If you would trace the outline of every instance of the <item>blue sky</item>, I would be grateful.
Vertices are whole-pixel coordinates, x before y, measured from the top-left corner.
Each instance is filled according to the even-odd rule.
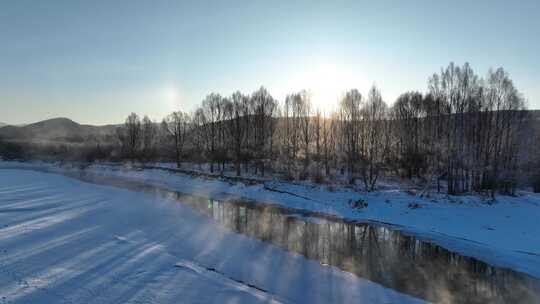
[[[374,82],[381,90],[386,101],[391,104],[400,93],[410,90],[426,91],[428,77],[451,61],[461,64],[468,61],[479,75],[485,75],[490,67],[504,67],[510,74],[518,88],[528,100],[530,108],[540,108],[540,1],[326,1],[158,1],[52,1],[0,0],[0,121],[10,123],[27,123],[62,115],[83,123],[101,124],[122,122],[131,110],[158,120],[171,111],[181,109],[189,112],[212,90],[228,96],[237,89],[249,94],[263,84],[277,98],[282,100],[286,94],[303,89],[312,90],[316,104],[329,112],[343,90],[355,87],[365,94]]]

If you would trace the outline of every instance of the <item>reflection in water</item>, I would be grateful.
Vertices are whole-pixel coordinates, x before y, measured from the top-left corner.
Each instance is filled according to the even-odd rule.
[[[348,223],[339,220],[305,216],[284,208],[236,201],[231,199],[221,202],[184,194],[145,184],[102,175],[84,174],[66,174],[72,177],[89,182],[116,186],[150,193],[178,201],[211,218],[222,225],[236,232],[250,236],[318,261],[324,265],[330,265],[407,294],[430,301],[440,303],[540,303],[540,281],[527,275],[503,268],[494,267],[480,261],[451,252],[441,247],[383,226],[363,223]]]
[[[383,226],[361,223],[349,223],[328,219],[306,218],[287,210],[266,206],[261,206],[239,202],[221,202],[177,194],[177,199],[208,216],[231,230],[265,241],[319,262],[324,265],[331,265],[404,293],[433,302],[452,303],[538,303],[538,282],[526,275],[509,270],[490,266],[475,259],[450,252],[439,246],[419,240]]]

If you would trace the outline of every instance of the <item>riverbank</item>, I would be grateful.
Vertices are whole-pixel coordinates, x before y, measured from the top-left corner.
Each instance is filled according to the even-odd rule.
[[[152,195],[113,187],[90,184],[60,175],[26,170],[2,169],[0,175],[0,303],[255,303],[422,303],[422,301],[332,267],[325,267],[316,262],[255,239],[231,231],[185,205]]]
[[[396,229],[419,236],[458,253],[474,257],[492,265],[509,268],[540,278],[540,226],[537,221],[540,216],[540,195],[528,192],[520,192],[518,197],[499,196],[495,202],[489,204],[480,196],[456,196],[434,195],[430,197],[419,197],[398,189],[387,189],[370,193],[354,191],[346,188],[331,189],[325,186],[305,185],[269,180],[250,183],[208,176],[203,174],[197,175],[159,168],[144,169],[113,165],[100,165],[96,164],[84,167],[67,164],[60,166],[56,164],[1,162],[0,168],[46,169],[55,172],[90,172],[94,174],[130,179],[187,193],[216,198],[222,195],[233,195],[257,201],[320,213],[355,221],[373,221],[391,224]],[[360,208],[353,207],[350,202],[359,200],[367,201],[367,206]]]

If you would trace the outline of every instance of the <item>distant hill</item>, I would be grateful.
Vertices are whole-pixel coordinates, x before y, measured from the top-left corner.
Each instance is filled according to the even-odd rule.
[[[0,137],[7,140],[30,142],[59,142],[78,143],[98,138],[105,139],[111,139],[116,133],[117,125],[95,126],[79,124],[67,118],[54,118],[23,126],[6,126],[0,127]]]
[[[536,120],[540,120],[540,110],[530,110],[529,112],[532,118]]]
[[[530,115],[532,122],[532,124],[535,131],[536,129],[536,134],[540,134],[540,110],[531,110],[529,115]]]

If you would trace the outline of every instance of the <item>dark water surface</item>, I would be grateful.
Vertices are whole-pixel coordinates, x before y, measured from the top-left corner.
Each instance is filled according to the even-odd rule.
[[[308,212],[288,209],[264,204],[256,204],[232,198],[224,198],[220,201],[188,195],[143,183],[120,178],[87,173],[71,174],[66,175],[87,182],[115,186],[148,193],[178,201],[211,218],[231,230],[272,244],[319,262],[323,265],[333,266],[384,286],[429,301],[439,303],[540,303],[540,281],[525,274],[502,268],[492,266],[473,258],[460,255],[434,244],[396,230],[390,226],[381,224],[348,222],[333,218],[316,216]]]

